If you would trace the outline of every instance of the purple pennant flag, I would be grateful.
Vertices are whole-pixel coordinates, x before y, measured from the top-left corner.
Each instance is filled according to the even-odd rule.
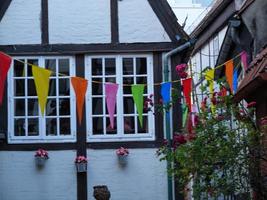
[[[247,58],[248,60],[248,53],[247,55],[246,51],[242,51],[241,56],[241,62],[243,66],[244,70],[245,71],[246,71],[248,67],[248,63]]]
[[[116,102],[116,97],[119,85],[114,83],[105,83],[106,102],[109,115],[111,128],[114,129],[114,118]]]

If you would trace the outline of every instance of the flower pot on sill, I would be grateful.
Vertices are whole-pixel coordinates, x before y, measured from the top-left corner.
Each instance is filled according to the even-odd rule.
[[[87,163],[83,162],[81,163],[76,163],[76,168],[78,173],[85,172],[87,171]]]
[[[118,160],[119,164],[125,166],[127,164],[128,160],[128,155],[118,155]]]
[[[48,158],[36,156],[35,158],[35,162],[38,167],[43,167],[44,166],[47,159]]]

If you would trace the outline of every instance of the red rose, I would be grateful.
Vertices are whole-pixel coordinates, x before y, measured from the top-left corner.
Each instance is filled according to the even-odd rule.
[[[174,142],[176,142],[180,144],[185,144],[187,142],[186,139],[185,135],[179,134],[181,135],[175,135],[173,139],[174,139]]]

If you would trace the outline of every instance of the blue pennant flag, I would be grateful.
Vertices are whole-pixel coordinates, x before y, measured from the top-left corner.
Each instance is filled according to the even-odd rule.
[[[238,69],[236,69],[234,70],[233,81],[233,90],[235,94],[238,88]]]

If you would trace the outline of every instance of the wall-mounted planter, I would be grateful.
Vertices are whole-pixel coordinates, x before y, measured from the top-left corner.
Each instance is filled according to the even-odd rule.
[[[86,172],[87,170],[87,163],[83,162],[84,163],[76,163],[76,168],[78,173]]]
[[[128,155],[118,155],[118,161],[120,165],[127,165],[128,161]]]
[[[39,156],[35,157],[35,162],[38,167],[43,167],[45,165],[47,158],[43,157],[37,157]]]

